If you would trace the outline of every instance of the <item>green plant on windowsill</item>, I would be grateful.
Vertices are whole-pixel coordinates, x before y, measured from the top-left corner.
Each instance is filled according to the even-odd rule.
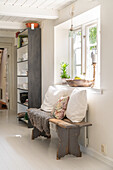
[[[62,62],[61,65],[61,76],[59,76],[63,79],[69,79],[70,77],[67,73],[67,68],[69,64]]]

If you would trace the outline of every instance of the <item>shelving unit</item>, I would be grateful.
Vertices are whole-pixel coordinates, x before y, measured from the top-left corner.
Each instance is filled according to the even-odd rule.
[[[18,104],[28,107],[28,104],[23,103],[19,102],[17,102]]]
[[[30,108],[40,108],[41,104],[41,30],[40,28],[36,28],[33,30],[32,30],[29,28],[24,30],[18,35],[19,39],[18,42],[17,55],[17,113],[23,112],[27,112],[27,109]],[[20,96],[21,93],[27,93],[28,91],[28,103],[21,103]],[[26,42],[28,37],[28,43],[24,45],[24,44],[21,43],[23,40],[21,39],[25,37],[26,38]],[[27,122],[29,127],[29,121],[26,121],[24,118],[18,119]],[[20,42],[19,42],[20,39],[22,41]]]
[[[22,46],[17,48],[18,49],[29,45],[27,44],[26,44]]]
[[[28,62],[28,60],[24,60],[23,61],[19,61],[16,63]]]
[[[29,77],[26,75],[17,75],[17,77]]]
[[[28,89],[16,88],[19,90],[28,91]]]

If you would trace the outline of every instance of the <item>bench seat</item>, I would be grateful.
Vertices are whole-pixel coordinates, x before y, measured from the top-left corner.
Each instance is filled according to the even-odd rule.
[[[75,122],[75,123],[70,121],[69,119],[65,119],[61,120],[53,118],[48,120],[50,121],[48,122],[51,122],[63,128],[69,128],[78,127],[82,128],[80,127],[92,126],[92,124],[87,122],[81,121],[83,122]]]

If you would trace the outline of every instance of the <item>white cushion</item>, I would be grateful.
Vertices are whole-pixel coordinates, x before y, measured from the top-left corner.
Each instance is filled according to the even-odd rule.
[[[67,118],[71,120],[73,122],[80,122],[84,119],[86,115],[87,103],[87,97],[86,90],[79,91],[79,90],[74,89],[70,96],[70,97],[67,108],[66,113]]]
[[[49,87],[45,95],[45,97],[43,102],[41,106],[41,109],[47,112],[51,112],[52,111],[54,106],[57,102],[59,98],[66,96],[69,96],[67,95],[71,94],[72,91],[70,90],[69,92],[66,88],[60,87],[62,88],[58,88],[54,86],[49,86]]]
[[[63,95],[66,96],[70,96],[72,92],[74,89],[74,88],[69,86],[55,85],[54,87],[59,90],[59,89],[63,91]]]

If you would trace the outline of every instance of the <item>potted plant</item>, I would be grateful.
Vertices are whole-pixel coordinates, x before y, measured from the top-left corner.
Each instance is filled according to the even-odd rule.
[[[69,64],[62,62],[61,65],[61,76],[60,76],[62,80],[62,83],[65,84],[66,83],[66,79],[69,79],[70,77],[67,73],[67,68]]]

